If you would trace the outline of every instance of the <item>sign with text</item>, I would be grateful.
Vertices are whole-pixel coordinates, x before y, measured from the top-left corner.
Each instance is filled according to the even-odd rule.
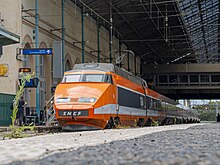
[[[25,83],[24,89],[25,88],[37,88],[39,81],[39,79],[37,78],[34,78],[30,79],[29,83],[27,80]],[[22,79],[19,79],[20,85],[22,83],[21,80]]]
[[[51,48],[35,48],[31,49],[21,49],[21,54],[26,55],[52,55],[53,53],[53,49]]]
[[[26,72],[31,72],[31,68],[19,68],[19,72],[28,73]]]
[[[58,110],[58,115],[61,116],[75,116],[73,117],[78,116],[88,116],[88,110],[60,110],[59,112]]]

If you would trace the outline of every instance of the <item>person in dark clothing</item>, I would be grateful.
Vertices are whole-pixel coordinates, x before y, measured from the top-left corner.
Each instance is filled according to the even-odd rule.
[[[24,107],[26,104],[22,96],[21,97],[18,102],[18,107],[17,118],[17,122],[19,125],[20,127],[23,123],[24,111]]]
[[[217,122],[220,122],[220,114],[218,112],[216,119],[217,117]]]

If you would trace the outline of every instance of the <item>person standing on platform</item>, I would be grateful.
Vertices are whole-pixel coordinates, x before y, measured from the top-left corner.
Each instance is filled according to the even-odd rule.
[[[20,126],[24,125],[23,124],[24,112],[24,108],[26,104],[26,101],[25,103],[24,99],[22,95],[21,98],[19,100],[18,105],[17,120],[17,124]]]
[[[220,122],[220,114],[218,112],[216,119],[217,117],[217,122]]]

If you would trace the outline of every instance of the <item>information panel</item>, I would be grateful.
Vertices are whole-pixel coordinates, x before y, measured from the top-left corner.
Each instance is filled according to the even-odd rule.
[[[51,48],[36,48],[32,49],[21,49],[21,54],[26,55],[52,55],[53,53],[53,49]]]

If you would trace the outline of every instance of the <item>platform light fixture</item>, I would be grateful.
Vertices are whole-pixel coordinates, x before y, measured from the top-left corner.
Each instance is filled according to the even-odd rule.
[[[27,73],[31,72],[31,68],[19,68],[19,72]]]
[[[179,60],[188,56],[192,54],[190,53],[188,53],[184,55],[175,59],[170,62],[167,63],[167,65],[168,65]]]

